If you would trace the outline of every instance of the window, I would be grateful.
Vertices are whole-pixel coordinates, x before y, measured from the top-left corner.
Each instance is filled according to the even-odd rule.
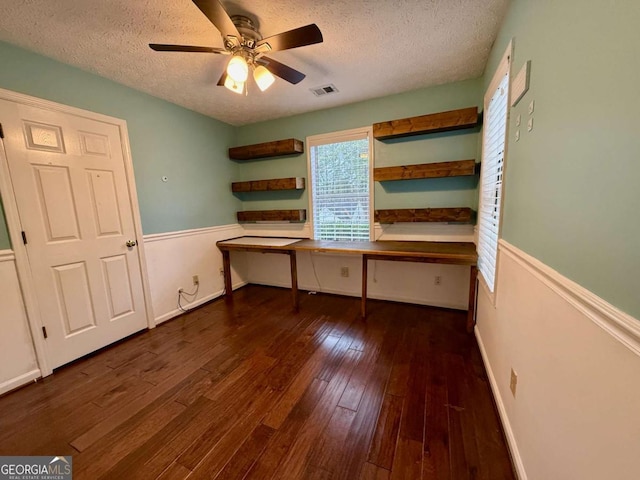
[[[313,229],[313,238],[317,240],[359,241],[369,241],[371,234],[371,201],[372,153],[371,142],[372,136],[370,127],[331,134],[307,137],[309,168],[309,176],[311,180],[311,205]]]
[[[497,261],[498,241],[500,232],[502,197],[504,165],[509,98],[509,65],[511,46],[509,46],[485,96],[484,105],[484,120],[482,170],[481,176],[478,239],[478,267],[490,291],[494,293]]]

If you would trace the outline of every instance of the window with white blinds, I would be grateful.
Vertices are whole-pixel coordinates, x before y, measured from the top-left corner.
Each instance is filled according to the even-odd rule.
[[[507,65],[501,65],[496,75],[502,76],[494,79],[485,99],[484,114],[483,150],[478,235],[478,267],[490,291],[494,293],[495,285],[496,268],[501,216],[503,178],[509,97],[509,73],[507,56]]]
[[[324,240],[353,241],[370,239],[371,225],[370,207],[371,203],[370,187],[371,183],[371,140],[370,129],[360,129],[346,132],[308,137],[307,142],[309,150],[309,175],[311,179],[311,204],[314,240]]]

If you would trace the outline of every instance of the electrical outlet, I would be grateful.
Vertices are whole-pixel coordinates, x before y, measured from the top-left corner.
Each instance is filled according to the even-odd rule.
[[[515,399],[517,386],[518,377],[517,373],[512,369],[511,368],[510,383],[510,389]]]
[[[224,276],[224,269],[225,268],[221,267],[219,269],[219,274],[220,276]]]
[[[195,275],[192,277],[193,285],[199,285],[199,277],[198,275]]]
[[[441,285],[442,281],[442,277],[438,275],[434,277],[434,285],[438,285],[437,286]]]
[[[349,268],[347,267],[341,267],[341,276],[346,278],[349,277]]]

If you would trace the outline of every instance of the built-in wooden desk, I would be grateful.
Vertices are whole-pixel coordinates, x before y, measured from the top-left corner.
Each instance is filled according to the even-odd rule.
[[[245,251],[263,253],[276,253],[289,255],[290,259],[291,280],[292,298],[294,310],[298,311],[298,294],[297,275],[296,252],[293,245],[301,239],[261,237],[240,237],[232,239],[216,242],[222,254],[223,260],[223,269],[225,292],[226,300],[232,300],[233,293],[231,276],[230,255],[230,251]]]
[[[247,251],[267,253],[281,253],[290,255],[292,292],[294,309],[298,308],[296,259],[296,251],[303,251],[362,255],[362,290],[361,311],[363,318],[366,317],[367,283],[368,260],[420,262],[470,266],[470,279],[467,328],[470,332],[474,325],[474,319],[477,267],[477,255],[475,245],[469,242],[435,242],[401,241],[351,242],[320,241],[277,238],[251,237],[242,237],[235,239],[217,242],[217,244],[223,255],[223,262],[226,293],[230,299],[232,294],[229,251]]]

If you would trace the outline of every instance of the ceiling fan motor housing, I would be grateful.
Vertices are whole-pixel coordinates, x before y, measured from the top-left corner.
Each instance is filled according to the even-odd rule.
[[[240,48],[253,49],[258,41],[263,39],[254,21],[248,17],[243,15],[232,15],[231,19],[240,34],[241,34],[242,38],[237,40],[241,43],[238,45],[234,45],[234,42],[228,37],[222,37],[226,45],[230,44],[232,50]]]

